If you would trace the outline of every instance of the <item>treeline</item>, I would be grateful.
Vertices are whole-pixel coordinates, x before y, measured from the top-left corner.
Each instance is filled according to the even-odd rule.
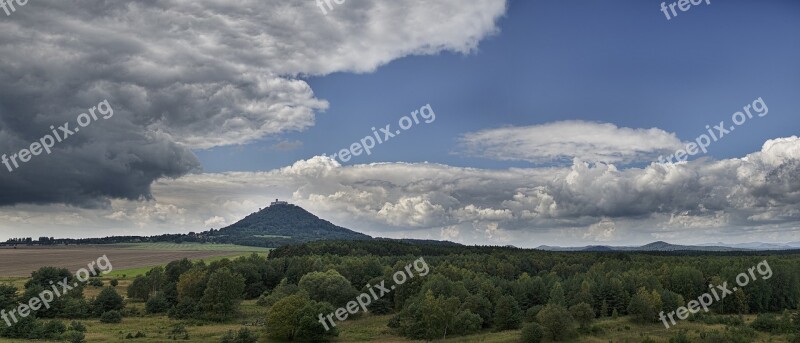
[[[64,238],[42,237],[36,240],[32,238],[13,238],[8,240],[0,245],[11,246],[23,245],[28,246],[70,245],[91,244],[110,244],[133,243],[154,243],[159,242],[182,243],[212,243],[214,239],[210,239],[200,234],[192,233],[186,234],[167,234],[155,236],[113,236],[94,238],[82,238],[78,239],[72,238]]]
[[[146,312],[164,314],[177,319],[228,321],[238,318],[242,299],[255,299],[269,310],[264,321],[268,334],[283,340],[320,342],[331,339],[338,334],[337,329],[325,330],[318,316],[345,306],[372,286],[384,281],[391,286],[393,274],[422,256],[430,267],[429,275],[412,278],[367,306],[371,313],[392,315],[388,326],[398,334],[413,339],[432,340],[487,331],[522,329],[526,342],[537,342],[546,337],[553,340],[569,340],[577,335],[595,332],[594,320],[601,317],[627,316],[636,321],[657,323],[659,311],[671,312],[709,291],[709,285],[735,284],[736,276],[766,259],[773,273],[769,279],[757,278],[731,295],[711,305],[711,315],[691,317],[732,326],[724,335],[716,341],[749,342],[753,336],[749,330],[789,333],[800,329],[800,322],[781,312],[787,309],[796,310],[800,300],[800,255],[759,256],[755,254],[699,255],[684,256],[631,253],[559,253],[503,247],[467,247],[448,244],[418,244],[388,240],[371,240],[354,242],[320,242],[277,248],[268,258],[257,255],[208,263],[179,260],[134,278],[126,293],[131,300],[144,302]],[[77,297],[62,307],[77,307],[83,315],[96,316],[108,307],[97,308],[97,301],[82,301]],[[763,313],[755,323],[745,326],[739,315]],[[350,318],[363,315],[355,312]]]
[[[277,248],[266,258],[256,256],[212,263],[173,262],[162,270],[157,268],[136,280],[129,290],[129,297],[147,301],[148,311],[166,313],[175,318],[197,318],[224,320],[236,317],[236,298],[229,302],[219,299],[229,294],[241,294],[241,299],[258,299],[258,303],[270,308],[266,321],[268,333],[281,339],[320,341],[336,336],[337,330],[325,331],[317,316],[347,304],[370,285],[391,280],[393,273],[417,258],[424,257],[431,267],[430,275],[413,279],[368,306],[373,314],[395,314],[389,325],[400,334],[413,339],[438,339],[488,330],[525,329],[526,334],[560,340],[591,331],[592,322],[599,317],[628,316],[637,321],[656,322],[660,311],[673,311],[708,291],[708,285],[733,284],[736,276],[764,260],[763,256],[738,254],[690,256],[628,253],[558,253],[503,247],[468,247],[445,244],[415,244],[390,240],[319,242]],[[786,309],[796,309],[800,299],[800,255],[768,256],[773,275],[767,280],[757,280],[711,306],[712,313],[719,315],[780,312]],[[224,284],[227,294],[209,290]]]

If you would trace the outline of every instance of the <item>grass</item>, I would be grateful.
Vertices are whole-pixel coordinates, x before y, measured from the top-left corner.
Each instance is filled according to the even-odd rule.
[[[161,243],[147,243],[113,244],[111,245],[126,249],[139,250],[158,250],[181,251],[212,251],[231,252],[231,254],[207,258],[195,259],[193,261],[202,260],[208,263],[224,259],[234,259],[243,256],[247,256],[253,253],[257,253],[263,256],[267,255],[271,248],[266,248],[242,246],[229,244],[180,243],[170,243],[165,242]],[[145,273],[157,265],[128,269],[114,270],[105,276],[113,278],[120,278],[124,275],[127,279],[146,274]],[[165,261],[161,266],[165,265],[172,261]]]
[[[147,315],[139,317],[126,317],[121,324],[103,324],[96,320],[82,320],[88,330],[86,337],[88,342],[112,342],[123,341],[128,332],[135,335],[139,330],[148,336],[134,341],[138,342],[163,342],[172,341],[169,336],[174,325],[182,324],[186,327],[190,342],[200,342],[217,343],[224,334],[231,330],[236,331],[245,327],[260,335],[260,343],[279,343],[284,341],[272,339],[266,336],[266,328],[251,325],[256,321],[265,318],[267,309],[255,305],[254,301],[245,301],[242,306],[243,318],[226,323],[218,323],[198,321],[182,321],[170,319],[164,316]],[[601,319],[594,324],[603,328],[603,332],[592,335],[584,335],[563,341],[566,342],[591,343],[640,343],[646,338],[653,338],[656,342],[665,343],[678,332],[677,329],[666,330],[660,324],[646,325],[633,324],[628,318],[623,317],[616,319]],[[397,335],[385,325],[391,319],[391,315],[379,316],[364,315],[360,318],[337,323],[341,335],[333,342],[381,342],[390,343],[423,342],[410,340]],[[474,335],[454,337],[435,341],[445,343],[519,343],[521,330],[499,332],[485,331]],[[722,325],[707,325],[697,322],[687,322],[681,324],[679,328],[688,330],[690,339],[699,342],[699,331],[724,330]],[[786,343],[789,339],[784,335],[771,335],[760,333],[754,342]],[[128,306],[143,310],[143,303],[133,303]],[[23,342],[17,341],[0,339],[0,342]]]
[[[189,342],[217,343],[224,334],[231,330],[236,331],[245,327],[258,334],[262,343],[278,343],[283,341],[268,338],[264,326],[252,326],[257,322],[263,322],[268,309],[256,305],[254,299],[242,303],[241,310],[242,316],[238,319],[225,323],[174,320],[165,316],[151,315],[124,318],[121,324],[104,324],[95,319],[81,321],[86,325],[88,330],[86,337],[88,342],[127,342],[123,339],[128,333],[135,334],[139,331],[145,333],[147,337],[136,339],[131,342],[163,342],[174,341],[168,336],[175,325],[184,324],[189,335]],[[666,330],[660,323],[643,325],[633,323],[626,316],[614,319],[606,318],[596,320],[594,326],[600,328],[599,333],[581,336],[566,340],[563,342],[594,343],[640,343],[646,338],[651,338],[660,343],[665,343],[680,330],[688,330],[690,341],[699,342],[699,331],[724,330],[723,325],[707,325],[700,322],[681,321],[676,327]],[[368,314],[357,318],[336,323],[340,329],[340,336],[333,342],[381,342],[390,343],[423,342],[409,340],[398,335],[386,325],[393,315],[374,316]],[[485,331],[474,335],[455,337],[435,341],[445,343],[519,343],[521,330],[499,332]],[[760,332],[754,342],[787,343],[789,338],[785,335],[771,335]],[[144,314],[144,303],[129,301],[127,307],[135,308]],[[0,342],[24,342],[26,341],[0,339]],[[746,316],[746,321],[751,322],[756,316]],[[87,287],[87,293],[91,293],[93,287]],[[120,288],[128,280],[120,281]]]
[[[123,276],[126,278],[134,278],[137,276],[146,274],[150,270],[156,266],[146,266],[148,267],[143,267],[127,269],[115,270],[105,275],[106,277],[113,278],[122,278]],[[192,259],[192,261],[199,261],[201,260],[208,263],[225,259],[235,259],[239,257],[248,256],[254,252],[247,252],[245,253],[235,253],[228,255],[217,256],[213,257],[196,259]],[[266,256],[268,252],[258,252],[256,253],[262,256]],[[159,266],[164,266],[172,261],[168,261]]]
[[[160,242],[158,243],[123,243],[109,245],[128,249],[141,250],[157,250],[180,251],[219,251],[242,252],[259,252],[266,253],[273,249],[267,248],[243,246],[230,244],[218,244],[196,243],[176,243]]]

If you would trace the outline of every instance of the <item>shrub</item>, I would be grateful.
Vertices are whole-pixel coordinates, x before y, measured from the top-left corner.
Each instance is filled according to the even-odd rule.
[[[4,337],[22,339],[37,339],[42,330],[42,324],[39,320],[32,316],[19,318],[19,321],[7,328],[5,323],[0,322],[0,332]]]
[[[70,325],[69,329],[72,330],[80,332],[86,332],[86,328],[84,324],[80,322],[74,321],[73,320],[70,324]]]
[[[189,338],[188,332],[186,329],[185,325],[181,324],[176,324],[172,329],[170,332],[170,336],[169,337],[174,340],[180,338],[188,340]]]
[[[238,333],[234,333],[231,329],[222,339],[219,343],[256,343],[258,340],[258,336],[253,334],[246,328],[241,328]]]
[[[475,333],[479,331],[481,327],[482,322],[482,318],[478,315],[473,313],[469,310],[465,310],[459,312],[455,317],[451,333],[455,335],[467,335]]]
[[[122,296],[119,295],[114,288],[108,287],[102,290],[95,299],[92,304],[93,312],[96,316],[106,312],[113,311],[121,311],[124,307],[124,302]]]
[[[553,340],[558,341],[571,337],[574,332],[573,323],[573,319],[569,311],[562,306],[558,305],[548,304],[545,308],[541,310],[537,316],[538,322],[542,324],[547,330],[549,335]]]
[[[680,330],[677,334],[669,339],[669,343],[692,343],[690,339],[688,337],[686,330]]]
[[[774,314],[764,313],[760,313],[756,318],[751,324],[751,327],[759,331],[771,333],[781,333],[783,330],[783,324]]]
[[[543,341],[545,334],[545,328],[537,323],[528,323],[523,326],[521,337],[521,343],[539,343]]]
[[[145,311],[152,314],[163,313],[169,311],[170,305],[163,293],[159,293],[150,298],[146,303],[145,307]]]
[[[532,322],[536,321],[536,317],[540,311],[545,307],[541,305],[536,305],[531,307],[526,311],[525,318],[525,322]]]
[[[98,287],[103,287],[104,283],[99,279],[95,278],[93,278],[89,280],[88,283],[90,286]]]
[[[117,287],[119,283],[117,279],[112,279],[110,282],[110,286],[115,287]]]
[[[170,309],[168,314],[170,318],[179,319],[188,319],[194,317],[198,311],[198,302],[188,298],[180,301],[177,305]]]
[[[62,322],[58,320],[53,320],[44,324],[41,328],[40,334],[38,335],[40,338],[57,339],[65,332],[67,331],[66,325]]]
[[[84,333],[82,332],[70,330],[68,331],[67,331],[61,336],[61,340],[70,343],[84,343],[86,342]]]
[[[498,299],[495,309],[493,321],[497,330],[511,330],[518,329],[522,321],[522,312],[516,300],[511,296],[503,296]]]
[[[301,295],[291,295],[280,300],[273,305],[267,313],[266,324],[269,329],[269,334],[275,338],[286,340],[295,340],[304,341],[323,342],[328,340],[334,336],[338,335],[338,330],[334,327],[326,331],[316,317],[321,313],[330,313],[334,311],[333,306],[327,303],[319,303],[311,300]]]
[[[88,318],[89,316],[90,309],[89,305],[84,298],[68,297],[62,297],[63,301],[63,309],[59,311],[59,317],[67,318],[71,319]]]
[[[118,311],[113,310],[105,312],[100,316],[100,322],[103,323],[118,323],[122,322],[122,316],[120,312]]]
[[[583,302],[569,308],[571,314],[576,321],[582,329],[586,330],[590,326],[592,322],[595,318],[595,314],[593,308],[588,304]]]

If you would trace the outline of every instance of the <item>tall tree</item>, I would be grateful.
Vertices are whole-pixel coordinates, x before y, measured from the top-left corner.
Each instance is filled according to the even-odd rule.
[[[230,271],[228,268],[221,268],[214,272],[209,278],[208,284],[200,301],[200,310],[204,312],[205,316],[210,319],[217,320],[226,320],[231,318],[237,314],[244,290],[244,279],[239,275]]]

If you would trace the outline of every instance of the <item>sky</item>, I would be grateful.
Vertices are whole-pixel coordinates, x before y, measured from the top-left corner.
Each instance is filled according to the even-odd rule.
[[[800,141],[797,137],[800,78],[800,42],[800,2],[704,1],[687,9],[667,18],[658,1],[549,1],[527,0],[348,1],[328,7],[312,1],[156,1],[43,0],[20,6],[0,21],[0,151],[11,160],[0,166],[0,239],[34,236],[88,237],[200,231],[229,225],[280,197],[337,224],[379,237],[443,239],[464,243],[535,247],[540,245],[643,244],[658,240],[684,244],[800,241]],[[71,136],[48,140],[67,133],[58,127],[71,122]],[[23,148],[35,154],[23,163]]]

